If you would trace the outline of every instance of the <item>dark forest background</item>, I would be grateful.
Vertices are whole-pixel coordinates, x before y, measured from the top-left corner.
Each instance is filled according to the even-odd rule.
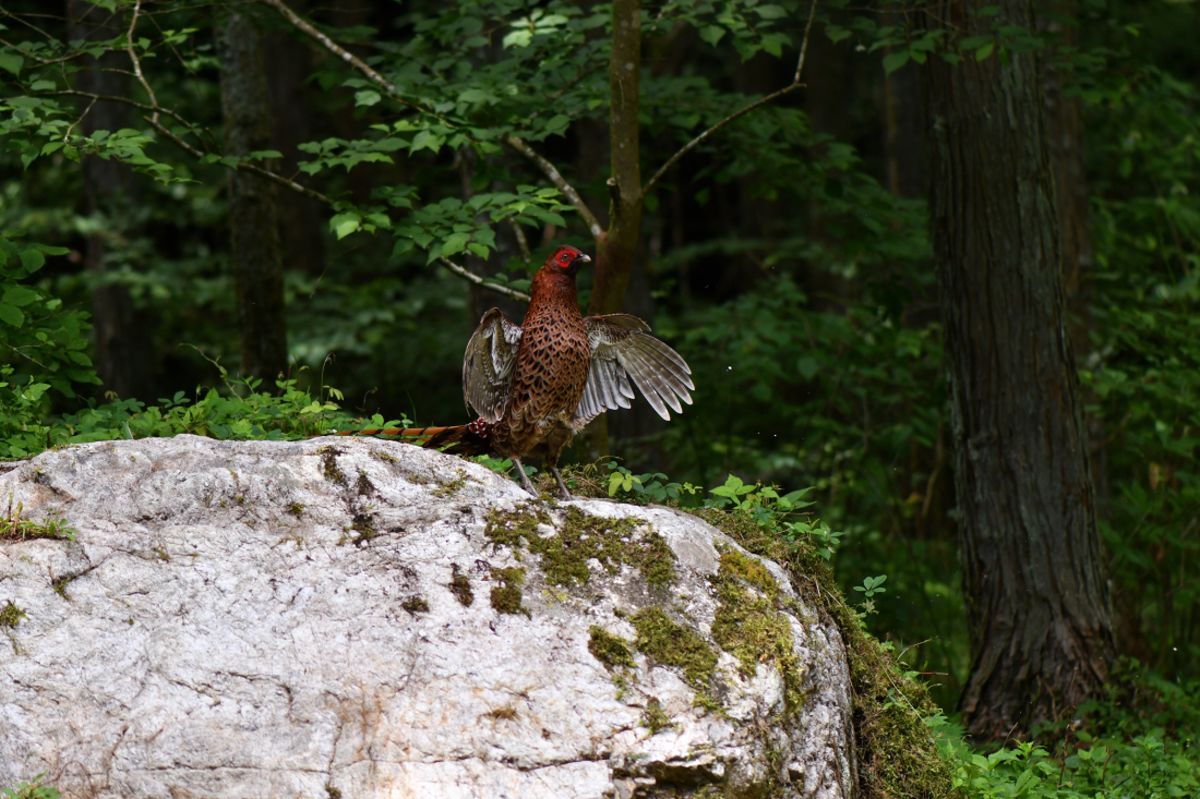
[[[572,451],[619,497],[778,508],[774,497],[807,488],[789,497],[779,534],[814,538],[867,623],[954,719],[981,645],[962,590],[963,490],[953,412],[989,398],[955,395],[945,327],[990,315],[1027,319],[1031,300],[993,295],[986,309],[953,290],[956,261],[972,276],[1001,262],[970,261],[952,246],[1003,248],[1032,232],[988,211],[1019,191],[1029,150],[1052,190],[1042,226],[1053,240],[1071,385],[1077,388],[1100,569],[1112,603],[1107,685],[1129,680],[1144,712],[1106,746],[1158,746],[1097,779],[1153,786],[1195,787],[1194,728],[1152,715],[1167,708],[1195,714],[1200,633],[1200,482],[1195,465],[1200,428],[1200,7],[1190,0],[889,3],[723,0],[600,3],[371,1],[206,3],[67,0],[65,4],[8,1],[0,11],[0,359],[0,455],[16,459],[62,443],[140,435],[301,436],[373,421],[463,422],[461,352],[481,313],[495,304],[519,319],[532,269],[561,242],[579,246],[598,262],[579,276],[583,306],[640,315],[693,366],[696,404],[666,425],[645,405],[616,414]],[[1067,748],[959,764],[963,781],[1001,781],[1087,766]],[[1024,148],[1007,149],[983,121],[996,112],[970,102],[991,81],[1029,91],[1008,118]],[[1023,373],[999,370],[996,393],[1036,392]],[[953,166],[974,146],[985,177],[974,184]],[[995,346],[1019,354],[1032,345],[1015,334]]]

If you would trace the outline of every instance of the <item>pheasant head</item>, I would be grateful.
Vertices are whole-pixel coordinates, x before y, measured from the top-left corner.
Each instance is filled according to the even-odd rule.
[[[573,276],[582,264],[591,262],[591,258],[580,250],[570,245],[561,245],[546,260],[541,268],[542,272],[563,273]]]

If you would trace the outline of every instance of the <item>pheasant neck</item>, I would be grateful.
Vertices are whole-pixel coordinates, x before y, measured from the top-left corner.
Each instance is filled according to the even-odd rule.
[[[578,312],[578,306],[575,276],[555,267],[541,269],[535,274],[531,288],[530,312],[544,305],[552,305],[559,308],[568,307]]]

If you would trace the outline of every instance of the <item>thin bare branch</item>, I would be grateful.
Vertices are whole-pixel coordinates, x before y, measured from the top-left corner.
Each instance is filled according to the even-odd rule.
[[[361,59],[338,44],[294,11],[282,0],[259,0],[265,4],[275,8],[289,23],[319,44],[322,48],[336,56],[383,90],[393,99],[422,113],[433,117],[455,127],[459,127],[438,113],[403,96],[397,86]]]
[[[720,120],[693,138],[672,155],[653,175],[641,190],[643,199],[667,172],[685,155],[690,152],[728,124],[804,86],[801,80],[817,5],[817,0],[812,0],[809,14],[805,28],[796,69],[791,83],[740,108]]]
[[[134,40],[134,35],[141,9],[141,0],[135,0],[132,10],[129,26],[126,33],[126,49],[132,64],[134,75],[147,94],[153,109],[150,120],[151,124],[157,126],[159,119],[159,104],[155,92],[144,75],[139,57],[137,55]]]
[[[603,228],[594,214],[571,184],[567,181],[552,163],[532,149],[528,144],[518,137],[511,134],[505,137],[505,143],[533,162],[562,193],[575,208],[584,221],[593,237],[599,237],[603,232]]]
[[[522,227],[512,218],[508,220],[522,257],[526,264],[531,263],[532,257],[527,237]]]
[[[506,286],[490,282],[460,265],[444,257],[439,257],[439,262],[448,270],[474,284],[521,301],[529,302],[530,298],[528,294]]]
[[[812,0],[809,13],[804,32],[797,65],[793,80],[793,84],[800,84],[805,63],[812,27],[814,22],[817,0]]]
[[[64,143],[69,141],[71,134],[76,127],[81,124],[88,114],[91,112],[97,101],[97,98],[93,97],[77,119],[72,122],[65,131],[62,139]]]

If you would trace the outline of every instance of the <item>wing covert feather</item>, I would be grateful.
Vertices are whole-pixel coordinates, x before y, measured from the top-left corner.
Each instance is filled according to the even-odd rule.
[[[464,354],[463,369],[463,381],[464,399],[468,407],[489,423],[497,421],[503,411],[510,385],[518,346],[523,328],[509,320],[498,308],[493,308],[484,313],[477,328],[469,340]]]
[[[692,404],[691,392],[694,388],[690,368],[681,356],[670,347],[650,334],[650,327],[639,318],[625,313],[585,317],[591,351],[589,373],[583,396],[573,419],[579,427],[606,410],[629,408],[635,386],[659,416],[669,421],[671,411],[681,414],[683,404]]]

